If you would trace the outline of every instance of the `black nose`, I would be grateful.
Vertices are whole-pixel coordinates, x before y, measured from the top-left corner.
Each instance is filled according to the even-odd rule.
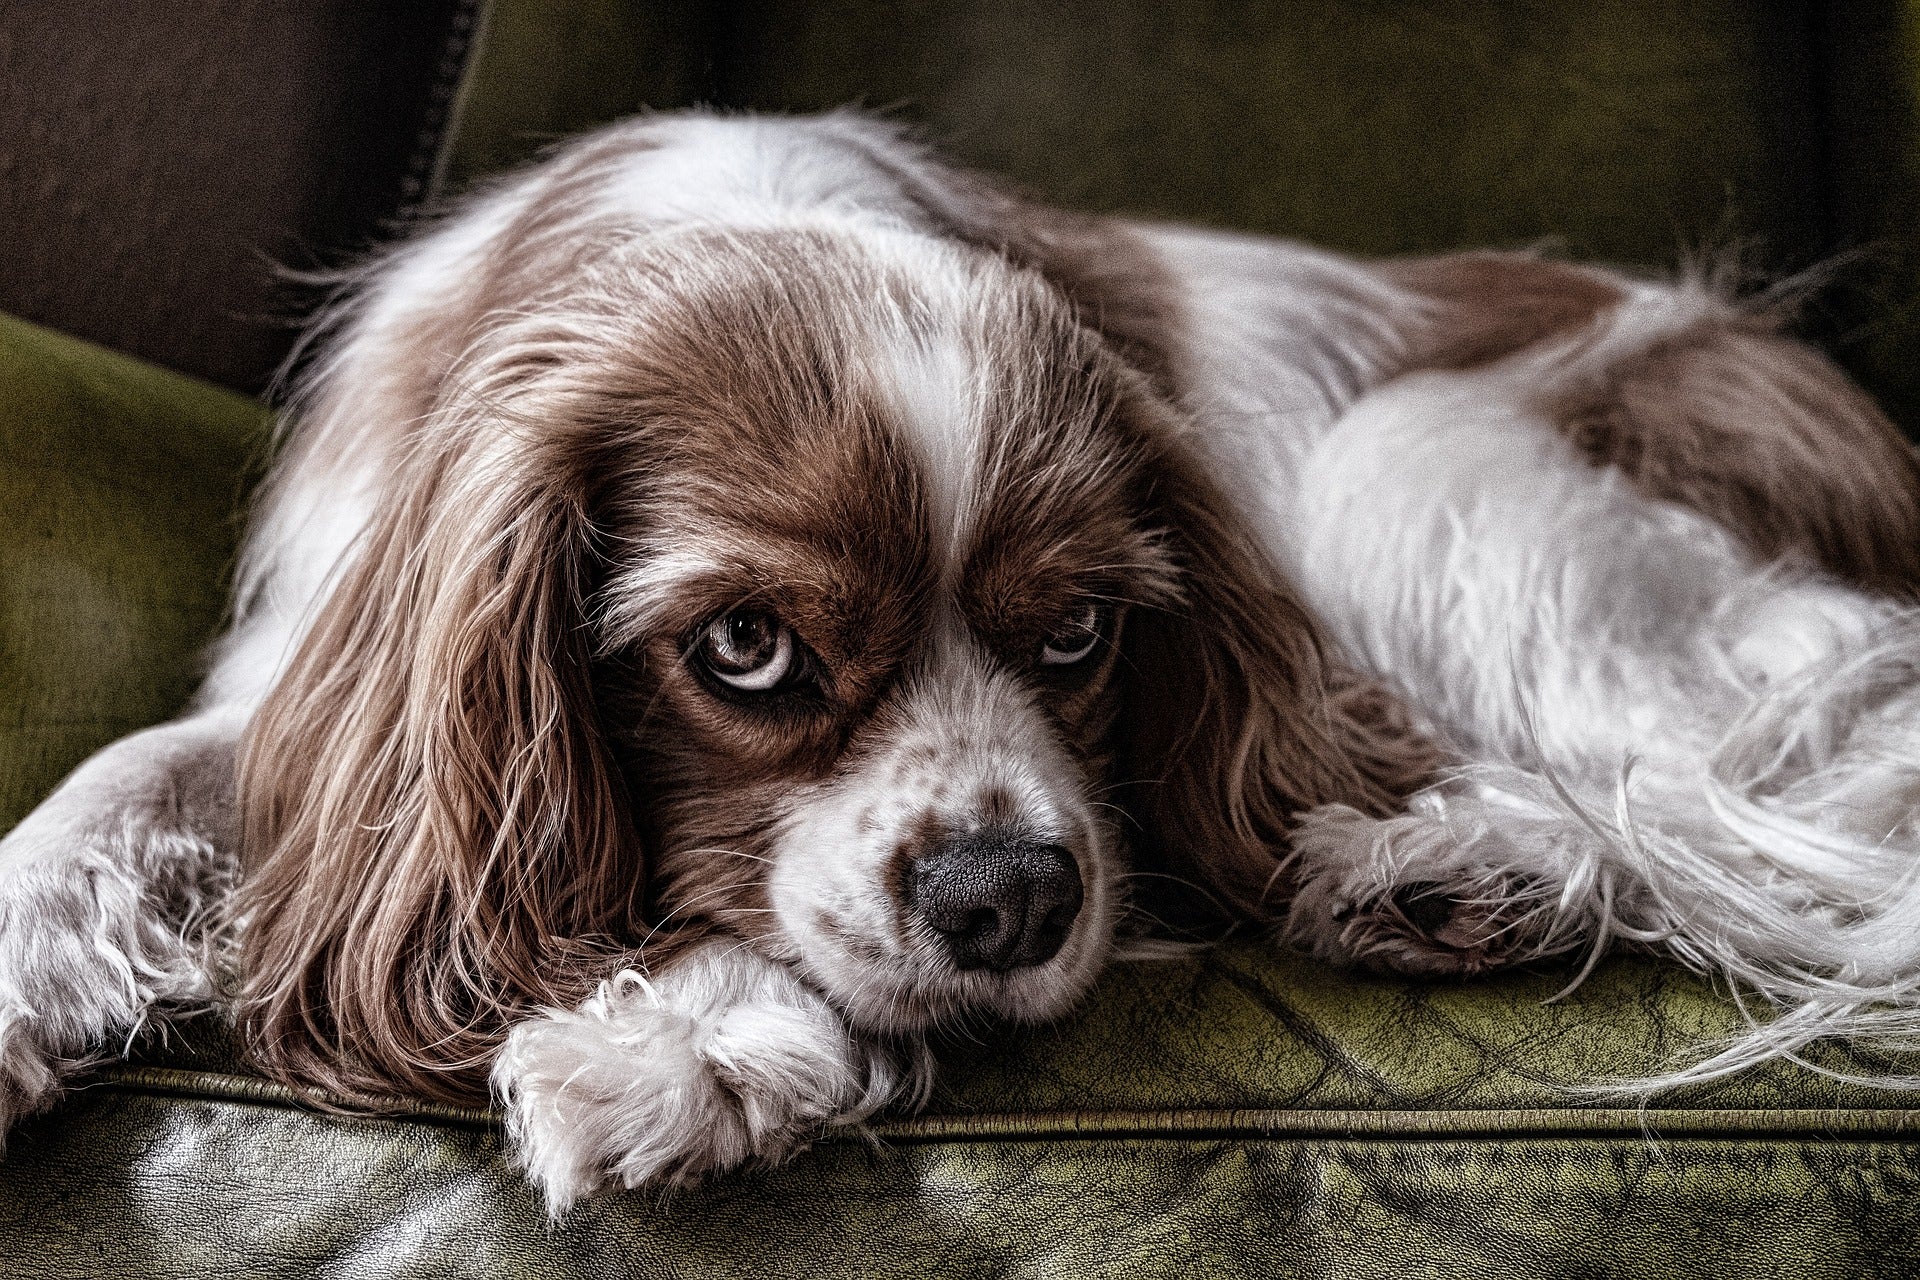
[[[951,838],[913,863],[908,886],[912,907],[921,920],[941,936],[959,968],[1002,971],[1045,963],[1060,950],[1083,901],[1080,871],[1070,852],[1059,845],[1043,844],[1008,831],[988,828],[968,835]]]

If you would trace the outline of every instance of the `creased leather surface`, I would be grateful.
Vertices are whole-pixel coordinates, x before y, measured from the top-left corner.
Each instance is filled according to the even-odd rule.
[[[928,1112],[828,1138],[782,1170],[749,1172],[671,1196],[620,1194],[589,1203],[552,1228],[501,1154],[498,1130],[482,1115],[464,1121],[325,1117],[287,1104],[276,1088],[229,1075],[220,1027],[202,1018],[145,1047],[146,1072],[116,1070],[21,1132],[0,1168],[0,1237],[22,1242],[0,1275],[771,1275],[1898,1276],[1920,1272],[1920,1116],[1895,1095],[1835,1083],[1788,1065],[1637,1106],[1573,1091],[1614,1071],[1652,1069],[1668,1051],[1736,1026],[1729,1005],[1669,965],[1623,958],[1564,1001],[1544,1006],[1566,973],[1515,974],[1459,985],[1417,985],[1334,973],[1247,938],[1183,960],[1116,965],[1081,1013],[1045,1029],[996,1028],[943,1046],[943,1085]]]
[[[1116,963],[1076,1014],[1046,1026],[987,1026],[940,1042],[941,1077],[928,1118],[964,1120],[1045,1114],[1056,1129],[1068,1113],[1277,1111],[1447,1113],[1454,1131],[1473,1129],[1475,1113],[1635,1108],[1641,1099],[1605,1091],[1607,1081],[1673,1068],[1742,1026],[1736,1008],[1702,981],[1669,963],[1645,957],[1618,956],[1566,998],[1549,1003],[1572,975],[1563,968],[1508,973],[1462,983],[1416,983],[1333,970],[1247,937],[1177,960]],[[1652,1101],[1660,1109],[1875,1111],[1909,1105],[1909,1097],[1778,1063],[1725,1080],[1663,1092]],[[218,1019],[199,1018],[147,1038],[133,1060],[154,1068],[227,1072],[234,1056]],[[1808,1059],[1842,1073],[1920,1072],[1920,1056],[1865,1055],[1820,1045]]]
[[[1603,966],[1570,997],[1548,1004],[1572,976],[1564,969],[1508,974],[1458,984],[1424,984],[1339,972],[1278,952],[1266,941],[1246,938],[1190,960],[1115,966],[1081,1015],[1053,1026],[1003,1029],[946,1046],[946,1107],[968,1113],[1031,1108],[1284,1107],[1443,1110],[1569,1107],[1603,1101],[1580,1094],[1613,1079],[1667,1069],[1740,1026],[1737,1011],[1705,984],[1668,963],[1625,957]],[[1787,1063],[1661,1096],[1661,1106],[1741,1108],[1902,1105],[1881,1090],[1843,1085]],[[1837,1069],[1885,1071],[1903,1066],[1898,1060],[1855,1057],[1827,1047],[1813,1059]]]
[[[1816,1138],[1667,1140],[1653,1147],[1638,1138],[1395,1141],[1220,1139],[822,1144],[780,1170],[749,1173],[669,1197],[618,1196],[590,1203],[549,1229],[525,1187],[503,1172],[492,1131],[412,1122],[347,1121],[249,1106],[101,1092],[77,1098],[60,1116],[23,1127],[0,1174],[0,1235],[15,1245],[0,1275],[43,1277],[311,1275],[383,1277],[672,1275],[919,1276],[1911,1276],[1920,1221],[1920,1146]]]

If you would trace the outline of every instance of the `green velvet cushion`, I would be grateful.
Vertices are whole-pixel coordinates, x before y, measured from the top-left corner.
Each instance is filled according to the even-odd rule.
[[[225,608],[224,574],[236,546],[246,473],[264,444],[266,413],[256,401],[0,315],[0,833],[4,833],[85,756],[107,742],[176,713],[199,680],[201,651]]]

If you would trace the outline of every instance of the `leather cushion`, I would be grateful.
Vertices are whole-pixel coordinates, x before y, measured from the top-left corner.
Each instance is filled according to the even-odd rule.
[[[1328,972],[1252,938],[1180,960],[1116,965],[1083,1012],[1049,1028],[993,1028],[944,1044],[942,1086],[929,1112],[830,1137],[778,1171],[748,1171],[676,1193],[623,1193],[588,1202],[554,1227],[506,1160],[492,1116],[438,1110],[405,1119],[318,1115],[276,1087],[229,1071],[218,1024],[190,1022],[141,1055],[154,1066],[109,1068],[55,1113],[22,1126],[0,1168],[0,1236],[20,1246],[6,1274],[120,1276],[280,1274],[431,1276],[646,1274],[1549,1276],[1901,1276],[1920,1266],[1920,1115],[1891,1098],[1784,1066],[1638,1106],[1571,1088],[1655,1065],[1664,1054],[1738,1022],[1728,1005],[1671,966],[1630,960],[1608,964],[1568,1000],[1545,1005],[1567,973],[1512,974],[1471,984],[1426,986]]]
[[[550,1229],[524,1186],[504,1175],[492,1131],[445,1124],[346,1121],[232,1101],[99,1091],[76,1098],[58,1120],[23,1127],[0,1174],[0,1275],[65,1278],[286,1276],[429,1277],[745,1276],[982,1277],[1066,1276],[1575,1277],[1911,1277],[1920,1233],[1920,1146],[1800,1133],[1687,1137],[1648,1144],[1637,1135],[1577,1136],[1271,1139],[1252,1134],[1087,1139],[1059,1133],[977,1141],[835,1140],[777,1171],[750,1172],[694,1191],[593,1201]]]

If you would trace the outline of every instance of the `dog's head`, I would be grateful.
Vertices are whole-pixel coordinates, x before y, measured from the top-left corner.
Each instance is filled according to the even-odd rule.
[[[244,772],[252,875],[246,900],[249,1015],[259,1056],[283,1075],[338,1087],[470,1094],[507,1015],[575,997],[625,963],[666,964],[679,943],[721,931],[792,965],[865,1029],[898,1032],[968,1011],[1040,1019],[1068,1008],[1103,965],[1127,901],[1152,903],[1131,876],[1143,855],[1245,912],[1260,913],[1283,855],[1287,815],[1315,802],[1386,803],[1392,769],[1366,757],[1364,709],[1326,674],[1310,621],[1228,517],[1182,443],[1181,414],[1061,278],[960,239],[827,219],[759,228],[663,230],[540,280],[520,272],[512,310],[495,309],[435,374],[431,404],[395,448],[370,525],[249,737]]]

